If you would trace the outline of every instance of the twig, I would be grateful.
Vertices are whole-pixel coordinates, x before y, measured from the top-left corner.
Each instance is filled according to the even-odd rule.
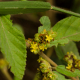
[[[13,80],[9,74],[7,70],[7,67],[3,67],[5,68],[1,69],[2,73],[6,76],[7,80]]]
[[[77,80],[79,80],[79,77],[77,77]]]
[[[49,62],[52,66],[57,67],[58,65],[54,62],[42,52],[37,53],[43,58]]]
[[[61,8],[53,6],[51,6],[51,10],[55,10],[61,12],[68,14],[75,16],[80,17],[80,14],[78,13],[73,12],[68,10],[65,10]]]

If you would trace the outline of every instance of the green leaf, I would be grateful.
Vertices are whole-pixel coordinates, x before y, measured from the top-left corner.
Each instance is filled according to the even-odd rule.
[[[57,80],[70,80],[72,79],[67,79],[62,75],[59,73],[55,71],[53,71],[57,76]]]
[[[68,38],[70,40],[76,41],[80,41],[80,18],[73,16],[66,18],[60,21],[52,28],[54,32],[55,30],[57,33],[57,35],[55,39],[59,40],[57,39],[63,39]]]
[[[43,26],[40,26],[38,29],[38,33],[42,32],[45,28],[47,31],[50,30],[51,24],[49,18],[46,16],[44,16],[40,18],[40,21]]]
[[[55,46],[55,50],[56,54],[60,60],[63,60],[65,54],[64,53],[61,48],[61,46],[57,46],[56,48]]]
[[[8,19],[11,17],[7,16],[8,17],[4,16],[0,16],[0,44],[1,50],[5,57],[9,63],[10,67],[11,65],[11,70],[14,74],[16,76],[21,79],[22,79],[22,78],[24,74],[25,67],[26,63],[26,45],[24,36],[22,32],[23,31],[18,30],[16,27],[12,27],[12,24],[10,20]]]
[[[38,33],[40,33],[45,29],[43,28],[45,27],[41,26],[39,27],[38,28]]]
[[[50,30],[51,24],[51,23],[48,17],[46,16],[44,16],[40,18],[40,21],[44,28],[44,29],[49,30]]]
[[[78,50],[76,44],[72,41],[68,42],[70,43],[63,45],[65,46],[60,45],[62,46],[55,47],[55,50],[57,55],[59,59],[63,59],[63,57],[68,53],[66,52],[71,52],[72,51],[78,58],[79,59],[80,58]]]
[[[67,39],[68,38],[64,39],[55,40],[51,42],[50,43],[50,47],[55,46],[57,47],[59,43],[60,44],[63,45],[68,43],[70,41]]]
[[[22,80],[20,79],[15,76],[14,79],[15,80]]]
[[[51,9],[51,7],[50,3],[46,2],[36,1],[8,1],[6,2],[0,2],[0,14],[19,14],[28,13],[41,12],[46,11],[50,9]]]
[[[80,21],[79,23],[80,19],[80,18],[73,16],[66,18],[60,21],[55,25],[54,26],[52,29],[53,31],[57,32],[57,36],[56,36],[54,41],[56,40],[57,42],[55,46],[56,46],[59,44],[57,43],[62,44],[66,44],[70,41],[68,40],[79,41],[80,41]],[[55,45],[53,43],[55,42],[53,42],[52,41],[51,45]],[[64,41],[62,40],[67,39],[67,41]],[[57,41],[60,40],[60,42]]]
[[[23,34],[23,31],[20,25],[18,24],[13,24],[13,27],[17,28],[18,30],[22,31]]]
[[[74,77],[78,77],[76,76],[80,77],[80,71],[76,69],[74,72],[72,72],[66,69],[64,65],[60,65],[56,67],[56,71],[58,71],[58,72],[67,76]]]
[[[80,58],[78,50],[76,44],[72,41],[69,42],[69,43],[64,46],[61,46],[62,52],[63,50],[63,52],[65,56],[67,52],[71,52],[71,51],[79,58]]]

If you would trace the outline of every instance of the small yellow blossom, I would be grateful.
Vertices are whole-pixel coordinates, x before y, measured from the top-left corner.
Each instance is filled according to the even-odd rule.
[[[49,77],[52,78],[52,74],[51,73]]]
[[[47,32],[45,28],[43,31],[44,34]]]
[[[37,68],[38,71],[41,71],[39,70],[41,69]]]
[[[40,46],[39,44],[39,49],[43,51],[45,50],[43,49],[47,49],[47,48],[45,44],[41,44]]]
[[[39,59],[37,61],[40,63],[42,59],[42,57],[39,57]]]
[[[42,68],[42,66],[39,67]]]
[[[38,53],[38,44],[33,42],[32,44],[31,42],[31,46],[30,49],[31,47],[31,52]]]
[[[36,48],[38,48],[38,44],[33,42],[32,44],[31,42],[31,47],[30,48],[38,49]]]
[[[68,65],[66,68],[70,70],[72,66],[73,65],[69,64]]]
[[[47,80],[47,78],[45,77],[41,80]]]
[[[31,53],[32,52],[36,54],[39,52],[35,49],[31,49]]]
[[[69,52],[67,52],[67,55],[69,55]]]
[[[51,35],[46,35],[46,41],[50,41],[49,42],[53,39]]]
[[[3,68],[8,65],[8,62],[4,59],[0,59],[0,68]]]

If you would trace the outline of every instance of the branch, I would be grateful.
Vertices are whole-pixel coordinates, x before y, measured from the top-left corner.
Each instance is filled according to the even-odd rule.
[[[2,73],[4,74],[7,79],[8,80],[13,80],[9,74],[7,70],[7,67],[3,67],[5,68],[1,69]]]
[[[53,10],[61,12],[68,14],[75,16],[80,17],[80,14],[67,10],[60,8],[53,6],[51,6],[51,10]]]
[[[43,58],[49,62],[52,66],[57,67],[58,65],[54,62],[42,52],[37,53]]]

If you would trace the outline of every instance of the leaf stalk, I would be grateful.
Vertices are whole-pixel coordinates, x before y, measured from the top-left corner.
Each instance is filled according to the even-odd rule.
[[[73,12],[68,10],[65,10],[61,8],[53,6],[51,6],[51,10],[53,10],[61,12],[72,15],[78,17],[80,17],[80,14],[78,13]]]

